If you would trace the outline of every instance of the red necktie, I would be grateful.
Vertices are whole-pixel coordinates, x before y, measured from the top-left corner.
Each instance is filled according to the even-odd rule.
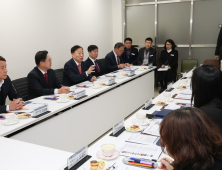
[[[117,55],[118,66],[120,64],[119,57]]]
[[[47,84],[48,84],[48,78],[47,73],[44,74]]]
[[[98,71],[99,73],[100,71],[100,70],[98,66],[97,61],[95,59],[95,64],[96,68]]]
[[[78,65],[78,69],[80,74],[81,74],[81,67],[79,63]]]

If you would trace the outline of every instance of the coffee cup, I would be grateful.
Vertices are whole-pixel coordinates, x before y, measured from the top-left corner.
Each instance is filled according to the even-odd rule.
[[[144,123],[144,122],[146,118],[146,113],[136,113],[136,117],[139,123]]]
[[[123,77],[123,73],[124,72],[120,71],[118,72],[118,76],[116,77],[121,78]]]
[[[105,144],[101,146],[101,150],[104,156],[109,157],[111,157],[113,154],[115,150],[115,145],[111,144]]]
[[[67,94],[60,94],[59,99],[61,101],[66,101],[67,97]]]
[[[16,119],[16,114],[14,113],[7,113],[9,114],[5,114],[6,121],[9,123],[11,123],[15,121]]]
[[[100,82],[98,81],[94,81],[93,84],[95,88],[101,87],[100,86]]]

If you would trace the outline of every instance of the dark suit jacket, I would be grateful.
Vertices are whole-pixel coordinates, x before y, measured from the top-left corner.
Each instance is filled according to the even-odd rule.
[[[72,57],[68,62],[66,62],[64,66],[63,81],[63,85],[67,86],[71,86],[82,82],[88,80],[90,81],[92,77],[91,73],[87,78],[87,76],[85,72],[87,71],[87,69],[84,62],[81,63],[81,75],[79,72],[78,67]]]
[[[153,63],[153,66],[156,66],[156,50],[151,47],[150,49],[149,56],[149,63]],[[137,58],[137,63],[138,65],[142,65],[143,64],[144,56],[144,50],[147,48],[144,47],[139,50],[139,54]]]
[[[103,74],[103,69],[101,64],[99,60],[96,60],[100,70],[100,71],[99,73],[97,69],[96,66],[94,71],[96,71],[91,73],[92,75],[97,77],[103,75],[104,73]],[[91,65],[95,65],[94,64],[89,57],[85,60],[85,63],[84,61],[87,71]]]
[[[8,75],[6,79],[5,79],[3,84],[1,88],[1,93],[0,108],[0,113],[6,113],[6,108],[7,106],[5,105],[5,101],[7,97],[8,96],[11,101],[14,99],[20,98],[19,97],[16,92],[13,85],[12,84],[11,80],[10,79]]]
[[[106,71],[107,73],[118,70],[118,64],[117,62],[113,51],[112,51],[106,55],[105,60],[105,65]],[[120,62],[121,63],[119,64],[124,63],[121,56],[119,58]]]
[[[39,67],[36,67],[28,74],[27,79],[28,87],[29,99],[30,99],[45,95],[49,95],[54,94],[54,89],[59,88],[57,89],[61,88],[61,84],[58,80],[55,74],[54,70],[51,69],[47,70],[47,74],[49,83],[49,85],[46,81],[45,77],[42,73],[38,68]]]
[[[170,69],[176,71],[178,66],[178,52],[177,50],[173,50],[169,53],[168,54],[167,50],[162,50],[160,56],[159,62],[160,66],[165,65],[167,58],[169,58],[168,60],[169,66],[172,68]]]
[[[131,47],[130,55],[128,59],[127,54],[127,50],[125,46],[124,51],[122,55],[122,58],[124,63],[128,63],[131,64],[136,65],[137,63],[138,49],[137,49],[133,47]]]
[[[220,55],[220,48],[222,48],[222,27],[218,36],[216,50],[215,51],[215,55]]]

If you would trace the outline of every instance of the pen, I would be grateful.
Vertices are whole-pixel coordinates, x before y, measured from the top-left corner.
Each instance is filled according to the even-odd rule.
[[[191,104],[187,103],[175,103],[178,105],[189,106],[193,106]]]
[[[129,162],[128,164],[134,165],[147,167],[154,168],[156,168],[152,165],[149,165],[137,163],[133,162]]]
[[[70,93],[70,91],[66,89],[68,93],[69,91]],[[63,85],[60,86],[65,87]]]
[[[129,158],[132,160],[136,163],[138,163],[150,165],[154,165],[155,164],[150,161],[146,160],[142,160],[134,158]]]

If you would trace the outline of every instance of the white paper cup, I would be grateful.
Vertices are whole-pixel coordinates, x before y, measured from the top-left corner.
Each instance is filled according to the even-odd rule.
[[[123,77],[123,73],[124,72],[120,71],[118,73],[118,78],[122,78]]]
[[[146,113],[136,113],[136,117],[139,123],[143,123],[145,121],[146,117]]]
[[[111,157],[113,154],[115,150],[115,145],[111,144],[105,144],[101,146],[101,150],[104,156],[109,157]]]
[[[16,118],[16,114],[14,113],[7,113],[9,114],[5,114],[6,121],[9,123],[14,122]]]
[[[100,86],[100,82],[98,81],[94,81],[93,83],[94,87],[98,88]]]

